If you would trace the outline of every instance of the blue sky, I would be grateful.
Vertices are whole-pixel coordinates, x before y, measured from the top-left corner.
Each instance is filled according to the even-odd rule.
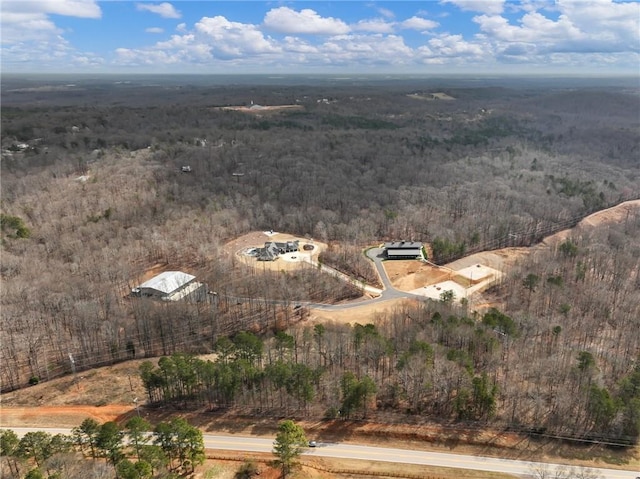
[[[218,74],[263,73],[304,73],[517,74],[640,75],[640,3],[634,1],[598,0],[450,0],[414,1],[181,1],[3,0],[0,4],[3,73],[195,73]]]

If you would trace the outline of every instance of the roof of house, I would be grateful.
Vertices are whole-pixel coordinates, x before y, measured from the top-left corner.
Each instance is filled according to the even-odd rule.
[[[140,285],[139,288],[147,288],[159,291],[165,294],[169,294],[184,286],[193,280],[195,276],[179,271],[166,271],[156,276]]]
[[[399,242],[389,242],[384,244],[385,249],[419,249],[424,245],[420,242],[406,241],[401,241]]]
[[[279,251],[278,252],[278,247],[273,243],[269,242],[265,243],[265,247],[261,248],[256,248],[256,255],[258,260],[266,261],[271,261],[275,259],[278,255]]]
[[[404,248],[402,249],[390,249],[386,250],[387,255],[390,256],[416,256],[421,254],[421,249],[417,248],[406,249]]]
[[[261,248],[255,248],[255,255],[259,261],[272,261],[276,259],[281,252],[290,251],[299,251],[299,240],[293,240],[295,241],[279,242],[265,242],[265,246]]]
[[[272,245],[278,248],[283,248],[281,249],[290,248],[298,248],[299,246],[299,240],[292,240],[294,241],[280,242],[266,242],[264,247],[268,247]]]

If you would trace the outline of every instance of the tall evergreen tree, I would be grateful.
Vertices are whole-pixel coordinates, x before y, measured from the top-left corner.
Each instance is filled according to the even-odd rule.
[[[302,427],[296,424],[291,420],[285,420],[280,423],[274,444],[273,452],[276,456],[275,463],[281,468],[282,474],[282,478],[285,479],[287,476],[297,464],[297,460],[300,455],[308,445],[306,436]]]

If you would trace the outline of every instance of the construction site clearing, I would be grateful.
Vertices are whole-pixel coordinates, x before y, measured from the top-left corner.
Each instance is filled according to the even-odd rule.
[[[485,290],[500,280],[504,276],[502,272],[487,266],[481,264],[477,264],[457,271],[446,267],[434,267],[440,270],[446,270],[448,279],[431,284],[426,284],[419,288],[408,291],[413,294],[424,296],[436,300],[441,300],[442,294],[448,291],[453,292],[453,301],[460,301]]]
[[[397,290],[435,300],[442,300],[442,294],[448,291],[453,291],[452,301],[457,302],[468,300],[473,295],[481,292],[500,281],[503,276],[502,271],[486,265],[478,263],[467,266],[463,263],[439,266],[422,259],[409,260],[405,259],[397,260],[393,259],[382,262],[385,271],[393,286]],[[317,266],[319,254],[327,248],[326,244],[307,238],[302,238],[284,233],[267,231],[251,233],[235,240],[227,245],[232,249],[230,253],[235,254],[245,265],[265,270],[288,271],[311,266]],[[270,243],[296,243],[300,246],[298,251],[283,252],[270,261],[263,261],[258,258],[257,252]]]

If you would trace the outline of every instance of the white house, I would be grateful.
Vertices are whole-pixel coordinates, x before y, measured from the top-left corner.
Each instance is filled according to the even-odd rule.
[[[141,284],[136,288],[132,288],[132,294],[136,296],[153,297],[168,301],[176,301],[185,297],[195,292],[205,285],[195,281],[195,276],[179,271],[166,271]]]

